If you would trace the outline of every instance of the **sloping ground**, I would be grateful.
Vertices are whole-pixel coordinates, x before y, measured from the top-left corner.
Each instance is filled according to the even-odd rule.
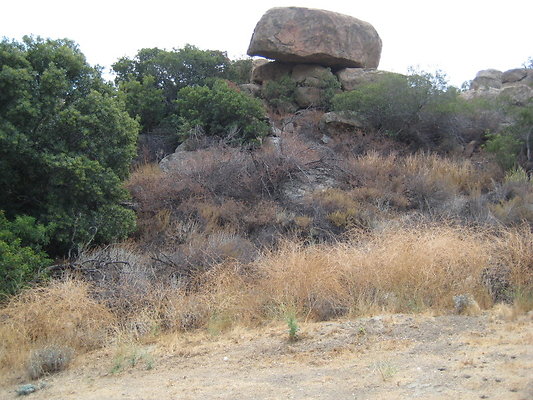
[[[47,379],[45,388],[28,396],[33,399],[129,399],[133,400],[164,399],[476,399],[533,399],[533,314],[523,315],[512,321],[506,321],[494,311],[478,316],[436,316],[388,315],[356,320],[302,324],[300,341],[288,342],[286,328],[280,325],[259,330],[236,330],[220,336],[194,335],[179,338],[167,337],[156,345],[130,348],[121,352],[122,358],[113,350],[96,353],[79,360],[69,370]],[[0,398],[8,399],[16,397],[13,386],[0,390]]]

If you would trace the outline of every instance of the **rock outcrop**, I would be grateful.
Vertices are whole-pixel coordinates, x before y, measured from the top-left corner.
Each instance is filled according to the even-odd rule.
[[[353,90],[362,85],[375,82],[384,77],[394,73],[374,69],[356,68],[344,68],[346,69],[339,70],[336,74],[343,90],[348,91]]]
[[[526,105],[533,97],[533,69],[519,68],[521,69],[513,69],[503,72],[493,69],[483,70],[478,73],[470,85],[470,89],[462,94],[463,98],[468,99],[481,98],[490,99],[503,98],[513,104],[520,105]]]
[[[282,7],[271,9],[265,13],[258,23],[253,34],[248,51],[249,56],[262,56],[267,58],[290,63],[313,64],[336,68],[354,67],[361,68],[377,68],[381,54],[382,42],[377,32],[371,24],[349,16],[328,11],[295,7]]]

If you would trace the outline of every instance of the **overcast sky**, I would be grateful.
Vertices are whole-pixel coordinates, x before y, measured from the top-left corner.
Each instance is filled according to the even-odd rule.
[[[174,1],[152,0],[141,1],[107,0],[78,1],[74,0],[35,0],[13,1],[3,0],[1,5],[0,36],[19,39],[27,33],[52,38],[70,38],[77,42],[91,64],[98,64],[108,68],[120,56],[133,56],[138,49],[146,47],[179,48],[188,42],[201,48],[227,51],[230,57],[237,58],[245,55],[254,27],[262,15],[271,7],[296,6],[325,9],[350,15],[371,23],[382,37],[383,47],[379,69],[406,73],[408,66],[418,66],[427,71],[444,70],[452,84],[460,85],[463,81],[473,79],[477,71],[490,68],[504,70],[520,67],[533,55],[533,32],[531,20],[533,13],[533,2],[528,0],[485,1],[471,0],[424,1],[420,0],[368,0],[364,1],[312,0],[305,1],[201,0]]]

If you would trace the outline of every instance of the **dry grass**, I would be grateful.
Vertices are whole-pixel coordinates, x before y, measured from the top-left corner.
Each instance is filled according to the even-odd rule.
[[[53,281],[45,287],[36,288],[25,291],[13,299],[4,307],[0,311],[0,369],[4,371],[10,369],[20,370],[28,361],[28,357],[33,351],[38,350],[51,346],[67,347],[77,352],[83,352],[100,347],[108,343],[109,335],[117,320],[107,307],[93,299],[89,292],[89,286],[83,282],[69,279],[62,281]]]
[[[86,283],[74,280],[56,281],[45,287],[27,290],[7,304],[0,312],[0,335],[1,339],[0,362],[3,369],[21,369],[33,350],[59,344],[73,349],[78,354],[109,343],[142,339],[157,340],[161,333],[203,328],[213,335],[237,325],[256,326],[275,320],[284,320],[289,312],[301,320],[324,320],[342,315],[355,316],[386,312],[453,312],[453,295],[471,294],[483,310],[493,306],[493,301],[482,279],[484,269],[493,265],[504,265],[511,271],[508,278],[514,291],[514,313],[522,313],[533,308],[533,235],[530,228],[486,230],[447,225],[391,226],[378,231],[353,233],[349,240],[333,244],[305,245],[299,242],[285,240],[277,250],[264,251],[257,260],[247,263],[228,261],[196,274],[187,286],[150,280],[139,272],[134,280],[117,280],[114,284],[129,286],[123,290],[116,288],[125,298],[122,303],[97,302]],[[131,268],[135,262],[143,263],[143,258],[136,259],[130,244],[126,244],[124,249],[113,249],[106,257],[127,257]],[[134,288],[147,288],[140,297],[132,295]],[[142,264],[133,269],[143,271]]]

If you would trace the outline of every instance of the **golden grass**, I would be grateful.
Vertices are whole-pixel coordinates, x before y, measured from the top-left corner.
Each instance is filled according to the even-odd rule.
[[[255,326],[286,318],[289,313],[296,315],[300,321],[332,318],[342,315],[351,317],[386,312],[453,312],[453,295],[471,294],[484,310],[493,306],[491,298],[481,279],[483,269],[498,264],[510,268],[510,280],[516,291],[515,312],[524,312],[533,308],[533,234],[529,228],[488,230],[442,225],[422,225],[409,227],[391,226],[371,233],[354,232],[348,241],[325,245],[306,245],[293,241],[286,241],[276,250],[265,251],[255,262],[242,265],[236,262],[227,262],[198,275],[192,289],[153,285],[149,293],[122,315],[93,299],[87,284],[76,280],[54,281],[43,287],[31,289],[14,298],[0,310],[0,367],[4,370],[21,368],[32,350],[52,344],[60,344],[75,349],[79,354],[125,337],[129,339],[149,335],[151,340],[158,340],[162,333],[202,328],[214,335],[236,325]]]
[[[70,348],[78,352],[83,352],[100,347],[106,344],[108,340],[108,335],[115,325],[116,319],[107,307],[93,299],[89,292],[89,286],[83,282],[69,279],[62,281],[52,281],[47,286],[24,291],[19,296],[15,297],[4,307],[0,311],[0,370],[15,369],[22,369],[28,360],[28,356],[32,351],[52,345],[56,345]]]

